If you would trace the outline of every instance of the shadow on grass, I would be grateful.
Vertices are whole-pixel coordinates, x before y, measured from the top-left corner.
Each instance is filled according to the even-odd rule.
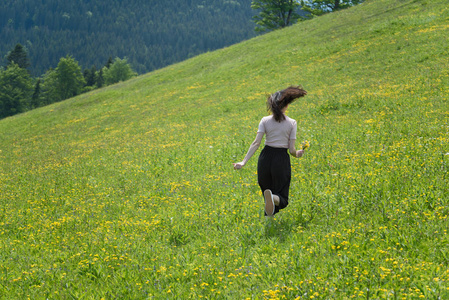
[[[293,215],[289,214],[284,216],[280,214],[285,212],[281,212],[274,217],[268,217],[264,216],[265,220],[264,228],[265,232],[264,233],[266,238],[270,238],[277,237],[282,241],[289,235],[293,232],[297,231],[298,227],[307,228],[309,224],[313,219],[314,215],[311,212],[310,215],[305,215],[305,213],[302,209],[300,212]]]

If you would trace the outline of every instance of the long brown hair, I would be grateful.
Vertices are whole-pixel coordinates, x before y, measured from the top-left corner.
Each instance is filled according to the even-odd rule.
[[[273,113],[274,119],[278,122],[285,120],[285,116],[282,111],[284,108],[298,98],[307,95],[307,92],[299,86],[291,86],[283,90],[277,92],[267,97],[267,109]]]

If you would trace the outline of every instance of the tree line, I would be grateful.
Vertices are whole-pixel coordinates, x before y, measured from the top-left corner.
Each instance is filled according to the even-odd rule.
[[[78,62],[72,57],[68,55],[60,59],[55,69],[51,68],[40,77],[36,78],[32,77],[29,70],[31,65],[26,51],[21,44],[17,44],[13,50],[6,55],[7,65],[0,69],[0,119],[56,102],[61,101],[88,91],[129,79],[137,75],[133,70],[126,59],[115,58],[114,60],[110,57],[102,67],[98,69],[94,66],[83,71]]]

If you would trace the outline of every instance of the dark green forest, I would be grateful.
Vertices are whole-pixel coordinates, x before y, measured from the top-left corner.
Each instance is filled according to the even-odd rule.
[[[42,76],[48,69],[56,67],[60,58],[69,55],[78,61],[82,68],[103,67],[109,57],[124,57],[136,72],[142,74],[205,52],[221,48],[256,36],[252,19],[254,12],[251,8],[251,0],[174,0],[170,1],[152,0],[80,0],[72,1],[50,0],[2,0],[0,4],[0,51],[1,65],[5,67],[7,54],[19,43],[25,47],[30,61],[29,70],[33,76]]]

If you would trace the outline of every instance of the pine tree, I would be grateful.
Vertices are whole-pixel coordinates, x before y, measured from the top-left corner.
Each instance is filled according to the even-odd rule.
[[[86,82],[86,86],[92,87],[90,86],[95,86],[96,82],[96,67],[94,66],[90,69],[86,69],[85,72],[85,77],[84,75]]]
[[[103,69],[101,69],[97,72],[96,77],[96,82],[97,88],[99,88],[103,87],[104,83]]]
[[[6,58],[8,61],[8,66],[14,63],[18,65],[21,69],[26,69],[31,66],[25,49],[21,44],[17,44],[13,50],[9,52],[9,53]]]
[[[108,60],[105,65],[105,67],[109,69],[112,64],[113,64],[113,60],[111,56],[108,58]]]
[[[36,82],[34,89],[34,91],[31,98],[31,102],[30,105],[32,109],[36,108],[40,106],[41,106],[41,100],[40,102],[41,94],[41,89],[40,85],[41,83],[41,79],[38,79]]]

